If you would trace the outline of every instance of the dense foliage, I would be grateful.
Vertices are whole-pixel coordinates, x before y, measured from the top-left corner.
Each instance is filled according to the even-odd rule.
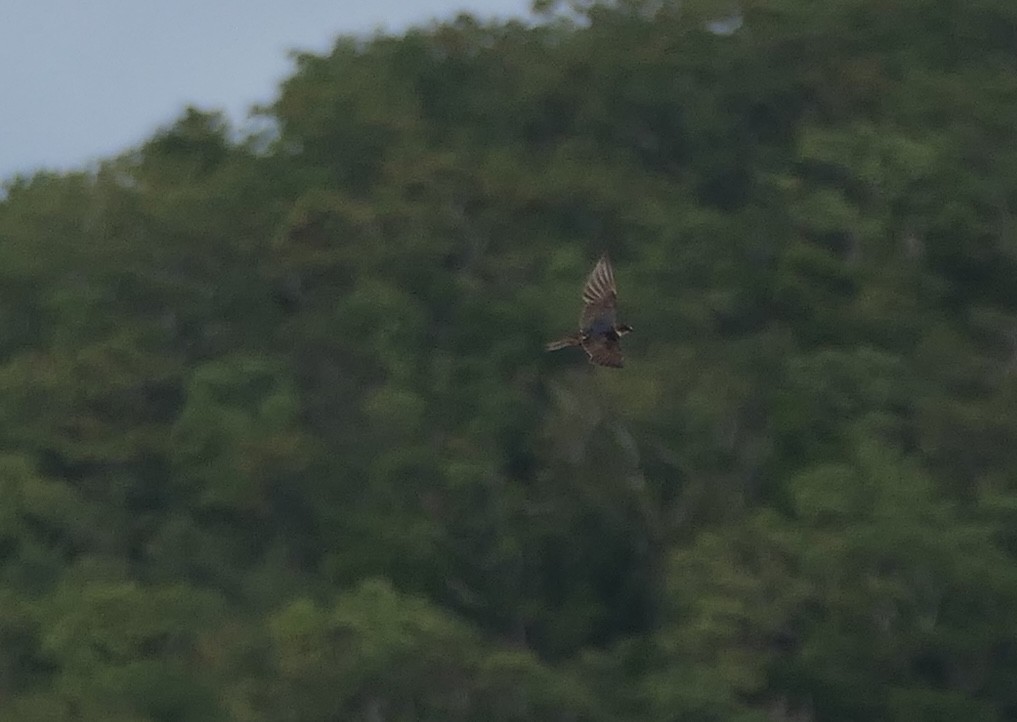
[[[1017,720],[1017,6],[1006,0],[744,0],[630,1],[573,6],[541,2],[531,23],[482,24],[468,17],[397,36],[339,40],[329,56],[301,55],[266,116],[268,132],[241,136],[214,114],[192,110],[139,148],[87,172],[9,180],[0,219],[0,719],[205,720]],[[591,368],[579,353],[543,354],[542,343],[574,327],[581,281],[602,249],[615,259],[624,319],[634,325],[624,371]]]

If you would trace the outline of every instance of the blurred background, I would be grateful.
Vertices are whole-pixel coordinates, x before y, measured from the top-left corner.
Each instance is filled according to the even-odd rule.
[[[608,721],[1017,720],[1017,108],[1017,6],[1005,1],[628,0],[568,3],[542,0],[532,7],[375,4],[373,15],[313,1],[277,11],[261,3],[170,11],[106,2],[34,22],[27,3],[14,6],[20,46],[0,42],[8,66],[27,69],[4,80],[3,198],[0,202],[0,720],[575,720]],[[637,330],[624,339],[625,369],[593,368],[578,350],[544,354],[543,343],[575,329],[583,280],[603,250],[615,261],[622,318]]]

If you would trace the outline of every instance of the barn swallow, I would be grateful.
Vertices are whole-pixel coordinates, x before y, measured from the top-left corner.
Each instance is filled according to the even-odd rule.
[[[620,337],[632,331],[632,326],[617,323],[616,312],[617,293],[612,266],[606,253],[601,257],[588,277],[582,295],[584,306],[580,316],[578,333],[547,344],[546,350],[551,351],[574,346],[581,346],[588,355],[591,363],[604,366],[619,368],[623,366],[623,357],[619,342]]]

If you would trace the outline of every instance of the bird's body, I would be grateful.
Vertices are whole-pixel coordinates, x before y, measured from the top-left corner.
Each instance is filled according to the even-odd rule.
[[[618,324],[616,312],[617,293],[611,264],[605,253],[599,260],[587,279],[582,295],[584,305],[580,316],[578,333],[547,344],[546,349],[550,351],[580,345],[588,354],[590,363],[617,368],[623,367],[623,358],[619,341],[620,337],[632,331],[631,327],[626,324]]]

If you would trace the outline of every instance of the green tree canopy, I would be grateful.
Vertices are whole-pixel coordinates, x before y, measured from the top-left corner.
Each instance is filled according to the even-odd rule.
[[[338,38],[329,53],[301,54],[253,133],[194,107],[137,147],[86,171],[7,180],[0,215],[0,718],[147,720],[901,720],[1017,720],[1017,244],[1016,9],[1002,0],[679,1],[547,2],[525,21],[483,22],[467,15],[393,35]],[[575,327],[582,279],[602,251],[615,262],[623,318],[634,326],[623,371],[590,367],[579,353],[543,354],[543,343]]]

